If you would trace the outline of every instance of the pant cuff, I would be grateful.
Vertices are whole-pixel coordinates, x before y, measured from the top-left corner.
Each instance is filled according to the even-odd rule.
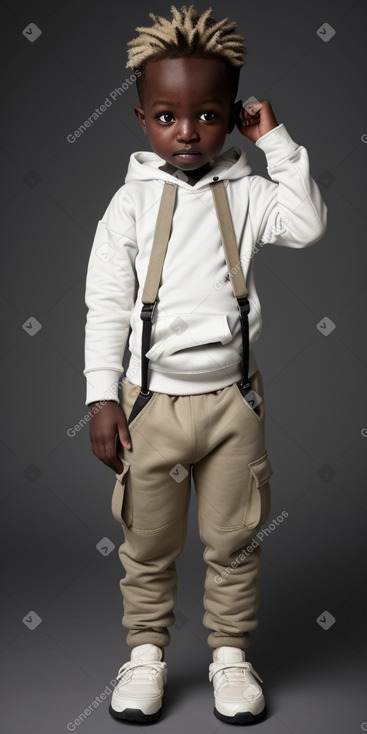
[[[128,646],[133,648],[139,645],[148,643],[153,644],[159,647],[166,647],[170,642],[170,635],[167,629],[161,628],[160,630],[154,629],[135,630],[130,630],[127,635],[126,640]]]
[[[211,632],[208,637],[207,640],[209,647],[214,649],[223,646],[230,646],[239,648],[244,649],[248,648],[250,644],[248,632],[242,635],[234,636],[228,636],[218,632]]]

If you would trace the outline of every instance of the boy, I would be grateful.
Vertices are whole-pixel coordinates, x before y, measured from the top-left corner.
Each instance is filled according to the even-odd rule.
[[[255,723],[267,715],[260,677],[246,659],[250,631],[257,627],[258,587],[261,551],[254,538],[270,512],[270,480],[272,470],[265,446],[264,389],[252,348],[261,331],[260,303],[254,285],[252,259],[258,242],[301,248],[318,241],[325,231],[327,210],[309,170],[307,150],[293,141],[283,124],[278,124],[268,99],[244,108],[236,98],[240,70],[246,53],[242,37],[234,33],[237,24],[213,20],[210,8],[201,15],[193,7],[171,8],[172,20],[151,15],[153,27],[136,29],[140,34],[130,42],[128,65],[136,72],[140,104],[135,107],[136,116],[154,151],[132,153],[124,185],[115,194],[98,226],[89,262],[86,289],[87,313],[84,373],[87,379],[87,403],[91,408],[90,437],[92,452],[117,474],[112,500],[113,514],[123,527],[125,539],[118,552],[126,573],[120,583],[124,601],[123,621],[132,658],[119,669],[109,712],[118,719],[148,722],[159,719],[167,673],[163,648],[169,644],[176,594],[175,560],[184,548],[192,469],[198,502],[199,528],[207,569],[204,600],[204,625],[209,629],[208,644],[214,652],[208,675],[214,686],[215,715],[227,723],[240,724]],[[145,280],[154,266],[149,260],[164,184],[176,196],[156,306],[150,304],[151,334],[147,342],[142,310]],[[222,245],[230,224],[220,227],[213,201],[213,185],[224,180],[241,261],[229,273]],[[265,151],[271,180],[252,175],[244,152],[236,146],[221,153],[226,136],[236,126],[242,135]],[[249,346],[241,339],[243,323],[232,290],[236,271],[242,269],[248,288]],[[130,326],[130,363],[121,386],[119,380]],[[245,359],[252,399],[239,386]]]

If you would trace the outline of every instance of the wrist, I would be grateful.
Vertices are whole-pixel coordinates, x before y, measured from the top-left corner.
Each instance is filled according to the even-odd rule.
[[[113,403],[118,404],[115,400],[102,398],[102,399],[88,403],[88,408],[92,409],[93,408],[98,407],[96,408],[101,409],[105,404],[109,403]]]

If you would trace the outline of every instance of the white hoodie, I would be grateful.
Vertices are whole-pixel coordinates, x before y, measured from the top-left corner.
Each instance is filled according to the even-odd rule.
[[[193,186],[161,170],[164,160],[152,152],[136,152],[131,155],[125,183],[115,194],[97,228],[89,260],[86,282],[85,302],[88,308],[85,331],[85,374],[87,382],[86,404],[103,399],[112,399],[119,403],[118,384],[123,371],[122,364],[131,325],[132,331],[128,345],[131,355],[126,375],[131,382],[141,385],[141,300],[164,181],[174,182],[178,188],[171,234],[167,250],[153,323],[149,363],[148,389],[169,394],[196,394],[220,389],[242,378],[242,344],[239,314],[228,273],[210,186],[213,180],[224,180],[231,210],[242,267],[249,293],[249,336],[250,340],[249,377],[258,368],[252,348],[262,329],[261,309],[253,278],[253,255],[265,243],[300,248],[317,242],[325,232],[328,210],[310,173],[308,153],[304,147],[294,143],[283,123],[258,139],[256,144],[267,156],[267,169],[272,181],[252,173],[245,153],[240,147],[233,147],[212,160],[210,171]]]

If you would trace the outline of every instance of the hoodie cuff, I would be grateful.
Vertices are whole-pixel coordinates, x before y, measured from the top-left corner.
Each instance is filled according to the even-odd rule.
[[[255,145],[262,149],[266,155],[268,168],[269,169],[273,168],[284,160],[287,160],[300,146],[294,142],[283,123],[282,123],[271,130],[256,141]]]
[[[93,370],[85,374],[87,382],[86,393],[86,399],[85,404],[88,405],[89,403],[107,400],[113,400],[119,405],[118,389],[119,391],[119,382],[123,369],[119,372],[112,370]]]

